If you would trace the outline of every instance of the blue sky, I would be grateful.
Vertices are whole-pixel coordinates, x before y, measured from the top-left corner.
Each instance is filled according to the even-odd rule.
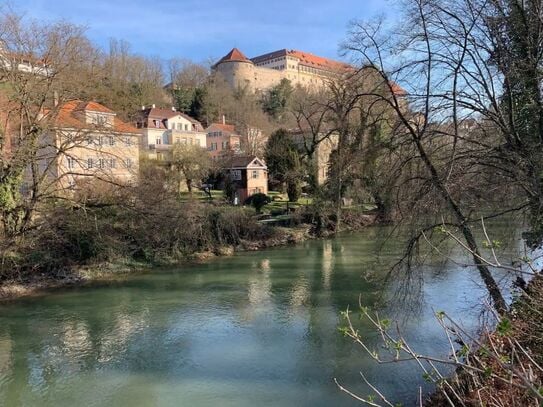
[[[387,13],[391,8],[391,2],[387,0],[273,0],[269,1],[249,0],[82,0],[18,0],[9,2],[19,12],[23,12],[30,17],[45,20],[62,19],[88,27],[87,35],[97,44],[106,47],[110,37],[129,41],[135,53],[150,56],[158,56],[164,59],[175,57],[189,58],[197,62],[224,56],[234,45],[250,57],[281,48],[294,48],[332,58],[338,58],[338,45],[345,37],[348,22],[354,18],[364,18]]]

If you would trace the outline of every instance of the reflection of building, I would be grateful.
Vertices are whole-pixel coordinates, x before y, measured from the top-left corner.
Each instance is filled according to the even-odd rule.
[[[331,278],[333,271],[333,254],[332,245],[329,240],[323,241],[322,265],[323,285],[326,290],[329,290],[331,286]]]
[[[213,69],[222,75],[232,88],[245,87],[254,91],[264,90],[279,84],[282,79],[289,79],[294,85],[299,84],[303,86],[322,86],[326,78],[333,77],[336,73],[349,68],[347,64],[301,51],[284,49],[261,55],[251,59],[247,58],[242,52],[234,48],[214,65]]]
[[[41,138],[37,158],[39,169],[39,173],[52,179],[51,187],[63,189],[91,181],[99,180],[118,183],[128,183],[136,179],[138,173],[140,132],[135,128],[117,118],[115,112],[96,102],[84,102],[77,100],[63,104],[52,118],[54,126]]]
[[[224,116],[222,123],[213,123],[205,130],[207,134],[207,148],[209,153],[214,160],[224,155],[241,153],[241,136],[236,133],[234,125],[225,124]]]
[[[173,145],[178,143],[198,145],[205,149],[206,145],[206,135],[201,124],[196,120],[174,109],[164,109],[156,108],[154,105],[150,108],[143,109],[137,114],[136,124],[138,128],[142,129],[143,134],[142,141],[142,151],[148,158],[162,160],[167,160]]]
[[[267,167],[263,161],[255,156],[234,156],[229,159],[228,166],[225,170],[229,173],[229,177],[234,184],[236,189],[236,195],[238,202],[242,203],[250,196],[257,193],[268,194],[268,174]]]

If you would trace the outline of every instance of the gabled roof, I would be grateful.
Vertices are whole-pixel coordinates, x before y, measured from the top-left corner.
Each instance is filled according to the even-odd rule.
[[[268,169],[266,165],[259,157],[252,155],[254,156],[233,156],[230,160],[229,164],[229,168],[233,169],[248,168],[254,168],[259,167],[264,169]]]
[[[63,104],[53,118],[55,126],[62,128],[66,128],[84,130],[88,130],[98,127],[86,122],[86,118],[83,113],[86,111],[105,113],[116,115],[113,111],[106,107],[96,102],[85,102],[78,100],[73,100]],[[124,133],[140,133],[139,130],[131,125],[124,122],[115,116],[113,119],[113,128],[107,128],[115,132]]]
[[[216,65],[217,65],[223,62],[228,62],[232,61],[239,62],[245,62],[252,63],[252,61],[245,56],[239,49],[235,48],[232,49],[232,50],[218,61]]]
[[[203,131],[203,127],[200,122],[193,118],[181,112],[170,109],[156,108],[147,108],[147,109],[140,111],[140,117],[157,119],[166,120],[176,116],[181,116],[195,125],[198,131]]]
[[[114,114],[115,115],[114,111],[96,102],[90,101],[92,102],[82,102],[78,108],[78,109],[95,112]]]
[[[234,125],[218,123],[212,123],[211,125],[207,127],[205,131],[208,132],[214,130],[219,130],[226,133],[236,133],[235,131],[235,127]]]

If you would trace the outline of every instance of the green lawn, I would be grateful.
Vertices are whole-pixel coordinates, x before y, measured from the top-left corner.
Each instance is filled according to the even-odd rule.
[[[301,197],[296,203],[288,202],[288,198],[287,194],[282,194],[275,191],[271,191],[267,194],[274,200],[272,202],[264,207],[264,211],[269,212],[279,210],[285,210],[288,208],[296,208],[306,206],[312,203],[312,197]]]
[[[209,201],[209,196],[199,189],[195,189],[192,193],[192,198],[188,191],[180,193],[180,199],[183,201],[195,200],[204,201]],[[211,193],[213,200],[219,200],[223,199],[224,195],[222,190],[211,190]]]

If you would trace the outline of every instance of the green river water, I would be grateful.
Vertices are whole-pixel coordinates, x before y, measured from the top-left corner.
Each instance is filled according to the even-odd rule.
[[[407,364],[377,365],[358,347],[337,331],[341,323],[340,311],[357,304],[360,294],[363,304],[374,306],[382,295],[393,298],[395,291],[374,277],[382,276],[404,247],[401,241],[393,239],[387,244],[385,254],[377,255],[388,228],[370,228],[361,233],[344,235],[334,240],[314,240],[295,246],[241,254],[172,270],[156,270],[117,282],[51,292],[45,296],[18,300],[0,305],[0,406],[352,406],[359,405],[338,389],[332,379],[337,378],[343,385],[364,395],[371,393],[360,380],[360,371],[393,400],[413,405],[424,382],[417,367]],[[461,319],[468,330],[477,328],[480,309],[475,306],[484,294],[473,268],[460,266],[451,261],[439,262],[430,258],[424,268],[425,281],[416,307],[386,305],[380,312],[400,319],[406,337],[419,352],[441,354],[447,351],[447,343],[433,316],[433,310],[444,310]],[[377,342],[368,325],[361,322],[360,330],[371,344]]]

